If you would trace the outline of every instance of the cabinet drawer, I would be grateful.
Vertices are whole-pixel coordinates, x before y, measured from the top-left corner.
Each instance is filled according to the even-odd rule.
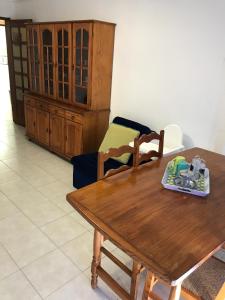
[[[49,108],[50,112],[53,114],[63,117],[65,116],[65,111],[62,109],[56,106],[50,105]]]
[[[34,99],[25,97],[25,103],[26,105],[35,106],[35,102],[36,102]]]
[[[41,110],[48,111],[48,104],[46,103],[37,101],[36,106],[37,108]]]
[[[67,119],[78,123],[82,123],[83,119],[82,115],[69,111],[66,111],[66,117]]]

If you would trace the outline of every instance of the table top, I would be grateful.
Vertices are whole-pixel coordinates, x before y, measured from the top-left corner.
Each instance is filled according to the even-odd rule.
[[[210,195],[204,198],[164,189],[161,182],[166,165],[175,155],[157,160],[123,172],[90,185],[67,195],[67,199],[76,210],[97,229],[106,236],[116,245],[120,247],[132,257],[140,262],[157,276],[173,285],[180,282],[212,255],[222,246],[225,240],[225,156],[198,148],[195,148],[178,153],[186,157],[187,161],[191,161],[194,155],[198,155],[205,160],[210,171]]]

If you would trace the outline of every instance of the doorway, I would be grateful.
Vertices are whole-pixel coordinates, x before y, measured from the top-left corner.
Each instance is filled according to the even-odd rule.
[[[9,78],[8,63],[7,50],[6,35],[5,28],[4,24],[0,26],[0,122],[6,123],[10,121],[12,121],[12,110],[10,98],[10,85]]]
[[[10,110],[12,119],[16,124],[24,126],[25,124],[24,105],[23,96],[25,92],[29,89],[28,74],[28,64],[27,43],[26,24],[33,21],[29,19],[13,20],[9,18],[0,17],[0,29],[1,27],[0,37],[3,40],[0,40],[0,45],[4,48],[2,61],[3,61],[1,69],[2,69],[2,74],[0,74],[0,78],[1,80],[3,75],[3,80],[0,84],[0,88],[5,91],[3,96],[0,89],[0,106],[0,118],[3,116],[9,118]],[[8,61],[8,75],[7,72],[6,61]],[[5,54],[5,44],[7,49],[7,54]],[[3,100],[5,99],[10,99],[10,102]],[[4,101],[4,110],[3,105],[2,101]],[[9,81],[5,82],[9,77]],[[0,62],[1,65],[1,59]]]

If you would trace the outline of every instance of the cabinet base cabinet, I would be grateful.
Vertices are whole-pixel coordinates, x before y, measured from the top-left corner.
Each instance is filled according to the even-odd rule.
[[[49,113],[43,110],[37,109],[36,112],[36,129],[37,127],[36,133],[37,133],[36,137],[39,142],[47,146],[49,145]]]
[[[36,111],[35,107],[29,106],[31,105],[25,105],[25,111],[26,133],[29,137],[34,138],[36,137]]]
[[[66,120],[65,129],[65,155],[69,157],[71,157],[75,155],[78,155],[82,153],[82,125],[78,123],[73,122],[68,120]]]
[[[97,151],[103,139],[108,127],[109,117],[110,110],[90,111],[84,109],[72,107],[68,105],[59,103],[57,101],[30,94],[26,94],[24,97],[25,103],[26,125],[26,134],[29,139],[43,146],[49,150],[67,159],[69,159],[76,155]]]
[[[50,117],[50,146],[52,149],[54,151],[58,153],[64,153],[64,118],[54,115],[51,114]]]

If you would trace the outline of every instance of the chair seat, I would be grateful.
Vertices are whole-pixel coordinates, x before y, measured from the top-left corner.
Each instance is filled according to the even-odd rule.
[[[98,156],[98,152],[93,152],[95,153],[86,154],[75,156],[71,159],[71,163],[72,163],[74,167],[73,176],[73,183],[74,187],[78,189],[95,182],[97,181],[97,176]],[[106,172],[110,169],[117,168],[121,166],[123,164],[113,159],[109,159],[105,162],[104,171]]]
[[[207,261],[200,267],[195,271],[183,282],[182,287],[200,297],[205,300],[214,300],[219,292],[225,280],[225,263],[215,258],[211,258]]]

